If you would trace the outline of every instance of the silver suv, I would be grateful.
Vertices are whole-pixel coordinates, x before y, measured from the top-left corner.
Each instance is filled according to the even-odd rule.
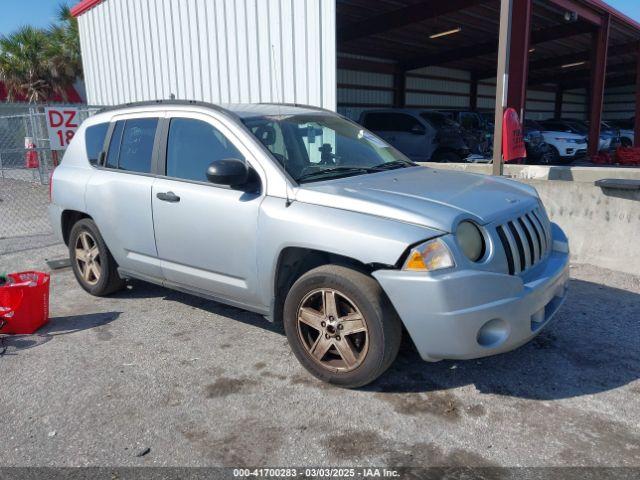
[[[349,120],[326,110],[288,105],[230,105],[223,107],[192,102],[160,102],[125,106],[100,112],[83,123],[52,178],[51,221],[57,234],[68,246],[73,269],[80,285],[92,295],[107,295],[123,288],[128,278],[151,282],[257,312],[275,322],[282,322],[295,357],[317,378],[344,387],[358,387],[373,381],[391,365],[399,349],[404,326],[424,360],[469,359],[508,351],[530,340],[550,321],[564,299],[568,280],[568,243],[562,231],[549,221],[535,189],[511,180],[418,167],[383,140]]]

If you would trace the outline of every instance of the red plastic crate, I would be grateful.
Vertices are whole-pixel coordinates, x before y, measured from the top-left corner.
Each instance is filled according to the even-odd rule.
[[[0,324],[5,323],[0,330],[0,334],[32,334],[49,321],[49,295],[50,277],[47,273],[29,271],[25,272],[13,273],[8,275],[9,283],[0,288]]]

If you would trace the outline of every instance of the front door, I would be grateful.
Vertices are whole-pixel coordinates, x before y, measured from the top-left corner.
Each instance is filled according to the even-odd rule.
[[[262,194],[258,192],[249,192],[208,183],[206,175],[207,167],[216,160],[238,158],[245,161],[249,153],[223,123],[205,114],[184,113],[169,115],[165,162],[160,167],[165,175],[157,178],[154,182],[152,196],[153,216],[158,254],[165,279],[170,283],[206,293],[241,304],[253,305],[256,295],[257,223]]]

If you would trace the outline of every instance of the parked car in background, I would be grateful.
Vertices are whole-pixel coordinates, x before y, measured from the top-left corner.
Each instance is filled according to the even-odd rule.
[[[552,164],[557,162],[560,160],[556,150],[552,149],[550,145],[546,143],[542,133],[543,127],[536,122],[531,120],[525,120],[523,127],[524,131],[524,140],[527,153],[526,164]]]
[[[608,129],[616,131],[620,140],[620,147],[633,147],[635,144],[635,135],[634,128],[635,126],[631,120],[607,120],[606,122],[602,122]]]
[[[577,119],[553,119],[551,120],[547,120],[541,123],[547,128],[551,128],[557,131],[582,135],[588,142],[589,130],[588,122]],[[616,134],[604,128],[601,131],[598,149],[600,151],[608,151],[616,148],[619,146]]]
[[[490,127],[484,116],[478,112],[466,110],[441,110],[438,112],[443,114],[460,125],[463,130],[465,143],[469,146],[471,153],[485,157],[492,157],[493,147],[493,126]]]
[[[635,139],[634,122],[631,120],[607,120],[605,123],[618,130],[620,138],[620,142],[621,146],[626,147],[631,147],[635,145]]]
[[[587,153],[587,139],[585,135],[576,133],[573,129],[567,126],[562,122],[551,120],[538,122],[542,129],[542,134],[545,142],[551,147],[552,163],[568,164],[579,158],[584,157]]]
[[[603,121],[602,120],[600,131],[601,139],[605,139],[607,142],[603,148],[602,143],[600,150],[603,151],[613,151],[621,146],[620,130],[617,128]],[[588,120],[583,121],[577,120],[572,120],[584,125],[588,130],[590,123]]]
[[[442,114],[434,111],[419,109],[381,109],[364,111],[361,115],[359,123],[384,139],[412,160],[419,162],[429,161],[442,162],[462,162],[469,156],[470,152],[469,146],[465,143],[463,131],[459,124]]]
[[[92,295],[107,295],[124,288],[126,278],[136,278],[256,312],[283,324],[290,347],[303,366],[319,379],[348,388],[368,384],[389,368],[399,351],[404,326],[425,361],[477,358],[509,351],[531,340],[547,326],[564,301],[569,281],[569,245],[563,231],[550,221],[535,188],[509,179],[419,167],[377,136],[337,114],[321,109],[283,105],[231,105],[224,107],[192,102],[167,101],[125,106],[96,113],[81,125],[52,177],[49,213],[55,234],[68,245],[72,269],[81,287]],[[259,355],[264,348],[280,348],[280,340],[269,346],[249,346],[246,355]]]

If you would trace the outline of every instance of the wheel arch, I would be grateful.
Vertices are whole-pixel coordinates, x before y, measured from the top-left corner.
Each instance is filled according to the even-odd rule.
[[[70,232],[74,225],[79,221],[85,218],[93,220],[91,216],[83,212],[75,210],[67,209],[62,212],[61,217],[61,230],[64,242],[68,247]]]
[[[280,251],[276,265],[273,281],[273,322],[281,322],[284,304],[287,293],[296,280],[309,271],[323,265],[338,265],[356,270],[367,275],[380,268],[395,268],[390,265],[366,264],[355,258],[346,256],[325,250],[294,246],[287,246]]]

